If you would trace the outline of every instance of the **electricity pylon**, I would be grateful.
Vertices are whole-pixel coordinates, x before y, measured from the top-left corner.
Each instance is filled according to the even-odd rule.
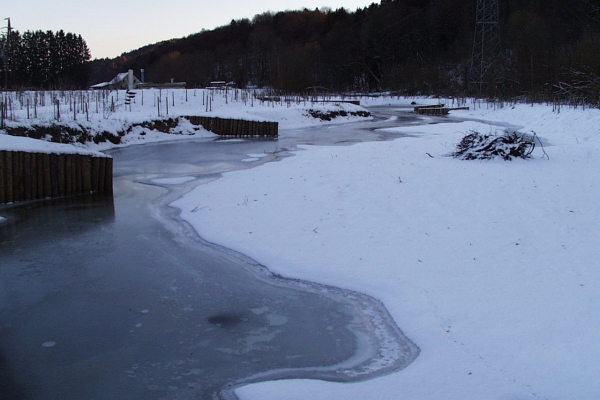
[[[4,81],[4,88],[8,88],[8,76],[9,72],[10,52],[11,51],[10,42],[12,38],[11,35],[12,29],[9,17],[4,19],[8,21],[6,28],[1,28],[7,30],[3,46],[0,50],[0,57],[2,60],[5,74]]]
[[[473,46],[470,70],[470,83],[471,89],[481,93],[493,91],[499,81],[500,75],[500,43],[499,20],[499,0],[478,0],[477,3],[475,32]]]

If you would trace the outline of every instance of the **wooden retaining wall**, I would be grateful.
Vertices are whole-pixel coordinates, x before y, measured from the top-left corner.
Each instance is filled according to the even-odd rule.
[[[33,153],[18,151],[8,151],[0,150],[0,203],[7,203],[48,198],[52,198],[91,193],[112,193],[113,165],[113,159],[86,155]]]
[[[421,115],[448,115],[450,111],[455,110],[469,110],[469,107],[457,107],[453,108],[445,107],[441,106],[418,106],[414,108],[414,113]]]
[[[314,102],[319,103],[344,103],[351,104],[355,105],[360,106],[360,100],[317,100]]]
[[[272,137],[278,137],[278,122],[271,122],[253,121],[233,119],[227,119],[214,117],[194,116],[186,116],[185,118],[195,125],[199,125],[203,127],[207,130],[219,135],[226,136],[233,136],[240,137],[249,136]]]
[[[443,102],[442,104],[432,105],[423,105],[415,106],[414,109],[414,113],[419,113],[420,110],[435,109],[443,108],[444,106]]]
[[[421,115],[445,115],[449,114],[449,109],[447,108],[436,108],[430,107],[428,108],[415,108],[415,113]]]

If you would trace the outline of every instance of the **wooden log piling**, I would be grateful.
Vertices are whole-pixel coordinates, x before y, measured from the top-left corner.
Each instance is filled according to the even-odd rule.
[[[469,107],[444,107],[444,104],[438,104],[440,105],[416,106],[414,108],[414,113],[421,115],[431,115],[435,116],[444,115],[448,115],[450,111],[455,110],[469,110]]]
[[[209,131],[221,136],[244,137],[248,136],[271,137],[278,137],[278,122],[258,121],[254,121],[235,119],[228,119],[215,117],[195,116],[184,116],[189,121],[194,125],[200,126]]]
[[[6,173],[6,169],[4,159],[5,161],[5,155],[6,151],[0,151],[0,196],[4,196],[6,192],[6,186],[5,181]]]
[[[6,203],[93,193],[112,193],[112,158],[89,156],[91,155],[33,153],[21,151],[0,150],[0,203]]]

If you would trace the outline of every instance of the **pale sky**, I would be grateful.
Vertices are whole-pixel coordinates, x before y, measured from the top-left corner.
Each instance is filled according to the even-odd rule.
[[[219,26],[229,24],[232,19],[251,18],[255,15],[268,11],[280,11],[329,7],[335,10],[342,7],[350,11],[365,7],[380,0],[212,0],[144,0],[102,0],[98,1],[80,0],[6,0],[0,7],[0,26],[7,27],[4,18],[10,17],[12,27],[20,32],[40,30],[63,31],[82,35],[92,54],[92,58],[116,57],[125,52],[150,44],[165,40],[187,36],[205,29],[209,30]]]

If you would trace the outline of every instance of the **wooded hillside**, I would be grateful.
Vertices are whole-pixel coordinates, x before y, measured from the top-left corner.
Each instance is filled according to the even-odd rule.
[[[214,80],[234,81],[240,87],[257,86],[297,92],[311,90],[358,91],[393,90],[409,94],[467,94],[475,25],[476,0],[383,0],[378,4],[354,11],[321,9],[259,14],[252,19],[232,21],[229,25],[145,47],[111,60],[93,60],[91,83],[109,80],[117,73],[132,68],[138,76],[141,68],[145,68],[147,81],[164,82],[172,79],[188,82],[188,87],[205,86]],[[559,95],[595,103],[599,103],[600,75],[600,0],[500,0],[501,64],[501,82],[489,95],[504,97],[522,96],[547,98]]]

